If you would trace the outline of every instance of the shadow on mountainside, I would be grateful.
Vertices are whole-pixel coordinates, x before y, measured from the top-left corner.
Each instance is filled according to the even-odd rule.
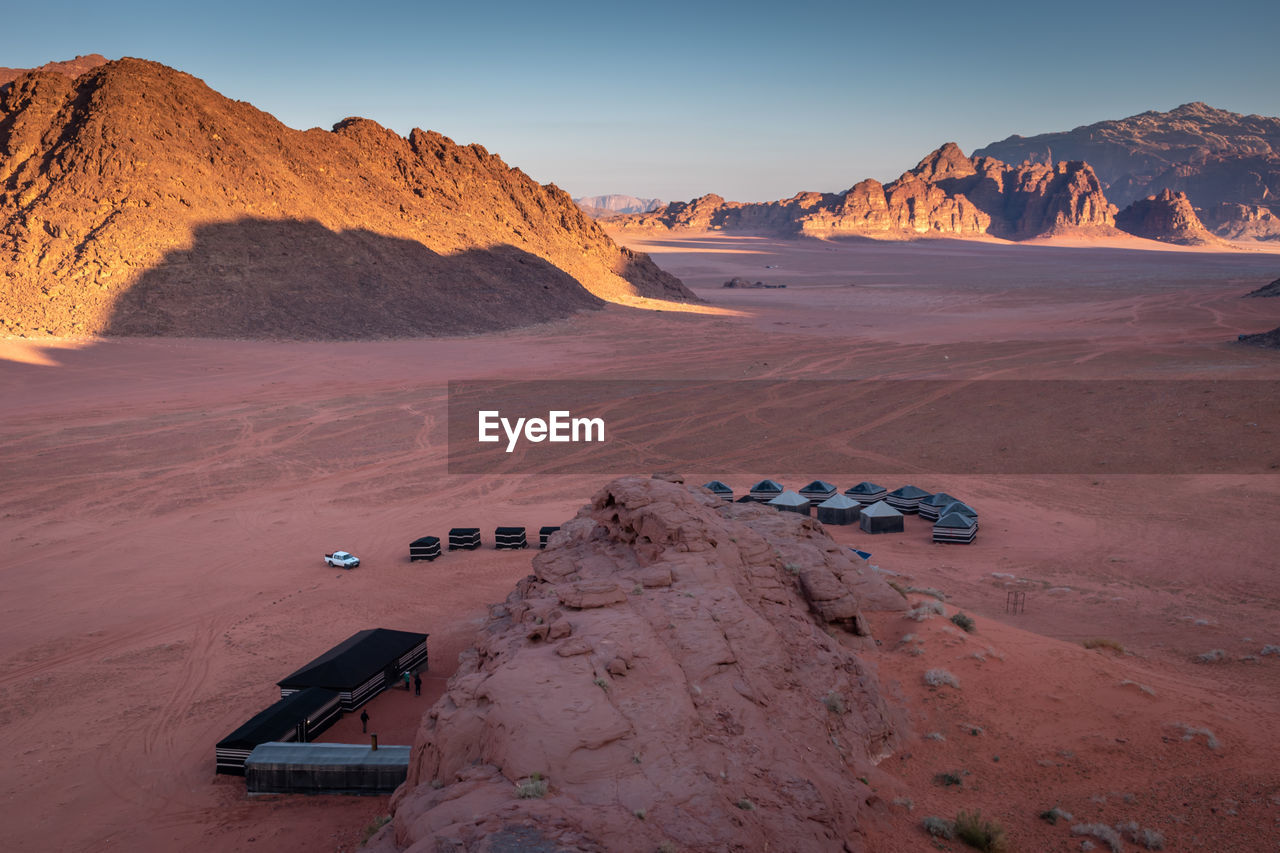
[[[325,340],[456,335],[506,329],[555,319],[604,304],[570,275],[541,258],[514,246],[500,245],[443,256],[418,243],[362,230],[333,231],[315,221],[249,219],[197,227],[191,248],[170,252],[117,298],[103,331],[104,335]]]

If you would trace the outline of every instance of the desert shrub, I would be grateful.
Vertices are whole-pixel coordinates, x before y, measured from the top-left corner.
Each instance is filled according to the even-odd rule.
[[[963,612],[957,612],[951,616],[950,621],[954,624],[959,627],[967,633],[972,633],[977,629],[973,619]]]
[[[846,707],[843,697],[839,692],[832,691],[825,696],[823,700],[824,705],[828,711],[834,714],[841,715],[845,713]]]
[[[1096,637],[1085,639],[1081,644],[1087,649],[1109,649],[1121,653],[1125,652],[1123,645],[1114,639]]]
[[[1198,663],[1210,663],[1219,662],[1226,659],[1227,656],[1225,651],[1221,649],[1214,649],[1195,656],[1194,661]]]
[[[922,821],[922,826],[928,834],[936,838],[954,839],[956,835],[956,828],[954,822],[937,816],[927,816]]]
[[[1260,656],[1266,656],[1273,655],[1280,656],[1280,645],[1266,645],[1261,649]]]
[[[904,614],[906,618],[918,621],[923,621],[935,615],[945,615],[945,609],[941,602],[934,600],[920,602]]]
[[[1204,736],[1206,741],[1208,748],[1215,750],[1221,745],[1215,735],[1210,729],[1201,727],[1192,727],[1182,722],[1173,724],[1182,730],[1182,741],[1189,741],[1193,740],[1198,736]]]
[[[1052,825],[1056,824],[1060,820],[1067,822],[1073,820],[1073,815],[1055,806],[1055,807],[1039,814],[1039,818]]]
[[[636,808],[633,813],[639,820],[645,820],[647,812],[644,808]]]
[[[383,815],[374,818],[364,829],[362,834],[361,845],[365,844],[384,826],[392,820],[391,815]]]
[[[608,692],[610,686],[608,681],[602,677],[598,677],[594,679],[593,683],[604,691]]]
[[[1155,695],[1154,689],[1146,685],[1127,679],[1125,679],[1120,682],[1120,686],[1134,686],[1143,693],[1153,696]]]
[[[945,742],[946,739],[944,734],[938,731],[934,731],[928,733],[924,736],[926,740]]]
[[[756,807],[752,801],[745,797],[739,799],[736,804],[739,809],[746,811],[754,811]]]
[[[945,787],[956,786],[962,785],[962,775],[958,772],[953,771],[951,772],[946,772],[935,775],[934,780],[935,784]]]
[[[930,596],[940,601],[946,601],[947,597],[943,592],[934,588],[921,588],[910,586],[905,590],[909,593],[913,593]]]
[[[980,812],[976,810],[972,812],[959,811],[955,820],[956,836],[967,845],[985,853],[1004,853],[1008,848],[1004,829],[999,822],[991,819],[983,818]]]
[[[1076,835],[1088,836],[1106,844],[1113,853],[1120,853],[1123,849],[1123,843],[1118,833],[1108,825],[1098,823],[1090,824],[1076,824],[1071,827],[1071,832]]]
[[[1116,824],[1115,829],[1126,839],[1143,847],[1148,850],[1164,850],[1164,839],[1161,833],[1149,829],[1143,828],[1135,821],[1130,820]]]
[[[909,812],[914,809],[914,802],[911,798],[905,797],[897,797],[892,800],[893,805],[904,808]]]
[[[517,796],[521,799],[544,798],[548,791],[548,782],[541,774],[535,772],[531,776],[516,783]]]
[[[926,684],[932,687],[948,686],[959,688],[958,678],[945,669],[931,669],[926,672],[923,677]]]

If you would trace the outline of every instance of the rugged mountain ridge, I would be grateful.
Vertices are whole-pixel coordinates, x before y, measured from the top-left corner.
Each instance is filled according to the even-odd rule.
[[[1203,217],[1220,237],[1270,239],[1280,238],[1280,118],[1255,115],[1240,115],[1195,101],[1165,112],[1150,111],[1122,119],[1103,121],[1066,131],[1026,137],[1015,135],[977,150],[974,154],[1018,162],[1046,163],[1064,159],[1085,160],[1094,167],[1112,201],[1123,206],[1169,190],[1186,194],[1193,207],[1207,212]]]
[[[3,334],[116,334],[325,338],[432,335],[500,329],[551,319],[619,297],[693,298],[678,280],[657,268],[647,257],[618,246],[555,185],[541,186],[479,145],[460,146],[440,134],[416,129],[405,139],[367,119],[350,118],[324,130],[295,131],[246,103],[229,100],[188,74],[146,60],[124,59],[99,66],[75,79],[41,70],[20,75],[0,93],[0,262]]]
[[[0,67],[0,89],[10,83],[18,77],[33,71],[56,73],[74,79],[95,68],[108,62],[107,58],[99,54],[79,55],[70,60],[49,62],[36,68],[22,68]]]
[[[414,745],[408,778],[392,798],[393,821],[369,846],[378,853],[403,850],[764,850],[861,851],[861,819],[873,797],[874,767],[897,747],[903,723],[881,698],[876,674],[860,653],[876,649],[862,610],[905,611],[906,603],[878,574],[809,519],[758,505],[724,504],[703,489],[629,476],[608,484],[533,558],[533,573],[490,613],[441,698],[426,714]]]
[[[594,218],[600,218],[625,214],[647,213],[662,207],[663,202],[656,198],[638,198],[633,196],[620,194],[611,194],[577,198],[573,199],[583,211]]]
[[[718,195],[707,195],[688,202],[674,202],[652,213],[615,220],[621,229],[656,230],[720,230],[744,233],[817,237],[866,236],[895,239],[923,236],[977,236],[986,234],[1016,240],[1065,233],[1114,233],[1115,209],[1107,200],[1091,167],[1083,162],[1013,166],[989,157],[966,157],[955,143],[947,143],[924,158],[916,167],[887,185],[868,178],[842,193],[801,193],[789,199],[764,203],[728,202]]]

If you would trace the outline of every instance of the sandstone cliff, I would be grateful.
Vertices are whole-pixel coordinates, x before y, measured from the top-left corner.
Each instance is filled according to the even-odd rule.
[[[1108,197],[1121,207],[1167,190],[1185,193],[1195,209],[1216,211],[1203,219],[1220,236],[1234,238],[1274,239],[1280,236],[1280,228],[1257,227],[1259,207],[1271,215],[1280,215],[1280,118],[1238,114],[1194,102],[1164,113],[1152,111],[1122,119],[1105,121],[1062,132],[1023,137],[1015,135],[977,150],[976,155],[997,157],[1012,162],[1048,163],[1064,159],[1089,161],[1106,186]]]
[[[737,233],[820,237],[863,236],[892,239],[926,236],[977,236],[986,234],[1016,240],[1072,232],[1111,233],[1114,223],[1114,209],[1089,165],[1081,162],[1012,166],[991,158],[967,158],[954,143],[947,143],[889,185],[866,179],[842,194],[801,193],[787,200],[759,204],[728,202],[714,194],[687,202],[674,202],[653,213],[614,220],[618,228],[637,230],[721,230]]]
[[[423,719],[406,783],[392,799],[394,821],[375,841],[371,849],[617,851],[671,848],[689,851],[758,850],[861,851],[859,817],[871,792],[866,779],[897,744],[895,722],[858,650],[875,648],[861,610],[903,610],[905,602],[868,567],[808,519],[757,505],[725,505],[701,489],[632,477],[610,483],[533,559],[533,574],[492,611],[442,697]]]
[[[76,79],[40,70],[20,75],[0,94],[0,313],[8,334],[105,334],[312,338],[433,335],[499,329],[560,317],[627,294],[689,300],[689,291],[645,257],[619,247],[557,187],[539,185],[478,145],[460,146],[437,133],[415,130],[406,139],[366,119],[349,118],[326,130],[295,131],[246,103],[228,100],[191,76],[146,60],[128,59],[103,64]]]
[[[1167,189],[1156,195],[1135,202],[1117,215],[1116,224],[1120,229],[1140,237],[1184,245],[1205,245],[1219,242],[1199,220],[1185,193],[1175,193]]]

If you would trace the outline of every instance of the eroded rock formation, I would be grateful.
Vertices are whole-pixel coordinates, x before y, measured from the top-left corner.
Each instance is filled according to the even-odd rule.
[[[1135,202],[1117,215],[1115,224],[1122,230],[1144,238],[1184,245],[1202,245],[1219,242],[1201,223],[1185,193],[1165,189],[1158,194]]]

